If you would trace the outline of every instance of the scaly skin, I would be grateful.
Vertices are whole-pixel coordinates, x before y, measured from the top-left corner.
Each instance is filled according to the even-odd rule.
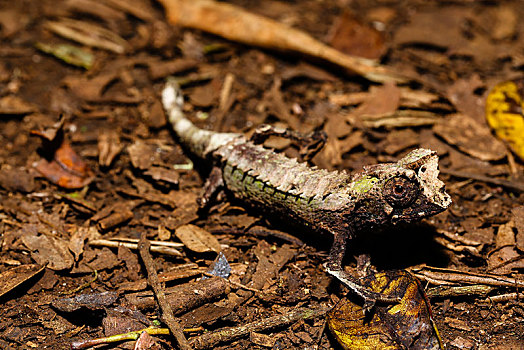
[[[181,113],[182,99],[175,83],[168,82],[162,94],[164,107],[174,130],[182,142],[196,155],[213,162],[215,167],[207,183],[203,203],[204,205],[215,190],[223,186],[237,197],[252,205],[261,205],[309,227],[316,231],[326,231],[334,234],[334,242],[325,269],[366,300],[368,309],[376,301],[392,302],[390,298],[367,290],[343,270],[342,265],[347,240],[362,230],[377,226],[417,220],[442,212],[450,205],[451,199],[444,189],[444,184],[438,178],[438,158],[434,150],[416,149],[395,163],[381,164],[365,167],[363,171],[354,174],[315,168],[265,148],[245,138],[242,134],[228,133],[218,133],[197,128]]]

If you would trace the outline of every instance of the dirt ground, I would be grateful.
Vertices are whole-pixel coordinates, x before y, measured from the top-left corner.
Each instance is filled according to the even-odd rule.
[[[138,240],[144,232],[154,248],[151,255],[174,314],[193,348],[240,349],[342,349],[326,324],[325,311],[285,323],[282,319],[301,310],[324,310],[333,306],[349,292],[322,269],[332,238],[294,226],[268,211],[248,207],[225,193],[205,210],[198,210],[197,201],[210,168],[181,147],[167,125],[159,96],[167,77],[175,76],[185,96],[184,112],[202,129],[250,133],[263,122],[306,133],[322,129],[328,136],[326,145],[310,162],[320,168],[357,171],[365,165],[395,161],[418,146],[439,152],[441,176],[454,203],[445,212],[416,223],[363,233],[350,242],[345,263],[353,272],[359,255],[369,253],[371,264],[379,271],[407,269],[418,277],[429,298],[435,322],[446,349],[524,349],[524,145],[524,125],[504,142],[486,122],[486,97],[499,82],[521,83],[520,98],[524,100],[524,7],[520,1],[328,0],[284,1],[231,1],[237,11],[248,11],[276,21],[262,25],[256,34],[291,35],[287,46],[263,43],[242,26],[242,19],[255,22],[243,12],[232,27],[221,15],[207,10],[193,25],[189,11],[175,24],[178,1],[116,0],[0,0],[0,286],[0,349],[70,349],[72,343],[166,324],[147,281],[146,266],[136,248]],[[168,349],[176,347],[171,335],[143,336],[139,341],[113,342],[101,348]],[[309,50],[320,42],[367,60],[355,60],[370,71],[349,68]],[[222,328],[247,326],[246,334],[204,344],[204,336]],[[264,145],[294,157],[299,149],[287,139],[271,138]],[[218,270],[210,268],[220,250],[231,268],[229,278],[211,277]],[[514,96],[505,106],[523,123],[523,101]],[[276,328],[254,328],[252,323],[279,315]],[[306,33],[318,41],[309,42],[296,33]],[[501,107],[489,105],[496,119]],[[372,75],[383,68],[388,73]],[[247,33],[248,40],[235,38]],[[381,67],[366,64],[380,61]]]

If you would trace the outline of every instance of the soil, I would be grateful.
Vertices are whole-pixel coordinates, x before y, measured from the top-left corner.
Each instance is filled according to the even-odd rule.
[[[440,155],[441,176],[454,203],[447,211],[421,222],[362,233],[350,243],[345,262],[354,273],[357,257],[368,253],[372,266],[379,271],[408,269],[420,278],[430,300],[434,320],[447,349],[524,349],[524,257],[524,161],[510,142],[498,139],[485,120],[485,98],[497,83],[522,80],[524,61],[524,8],[519,0],[501,2],[357,0],[230,2],[241,8],[302,31],[349,54],[374,59],[409,79],[403,82],[373,82],[309,55],[226,40],[219,35],[168,23],[163,5],[155,1],[85,0],[0,1],[0,8],[0,253],[0,349],[69,349],[72,342],[143,329],[163,318],[146,282],[147,272],[135,247],[117,242],[136,243],[143,233],[150,241],[174,243],[151,253],[163,287],[173,293],[170,303],[189,340],[219,328],[240,326],[302,308],[332,307],[349,292],[322,269],[332,238],[298,228],[270,212],[246,206],[224,192],[205,210],[198,210],[197,201],[210,168],[182,148],[166,123],[159,95],[167,77],[176,76],[185,96],[184,111],[200,128],[248,133],[264,122],[306,133],[323,129],[329,141],[310,162],[322,168],[355,171],[366,165],[394,161],[416,147],[432,148]],[[323,315],[221,342],[215,349],[341,349]],[[174,349],[173,338],[159,334],[140,346],[132,341],[112,343],[102,348]],[[216,277],[203,279],[220,250],[231,267],[230,283]],[[287,139],[271,138],[264,145],[295,157],[299,148]],[[523,118],[522,104],[514,114]],[[458,295],[458,287],[471,287]]]

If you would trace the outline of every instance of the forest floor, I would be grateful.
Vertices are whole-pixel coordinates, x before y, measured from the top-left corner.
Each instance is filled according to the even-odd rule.
[[[447,349],[524,349],[524,167],[522,145],[499,139],[486,121],[486,97],[498,83],[521,84],[516,97],[502,92],[503,105],[488,108],[497,119],[505,105],[523,125],[524,9],[520,1],[324,0],[287,1],[232,1],[239,14],[233,24],[218,10],[202,11],[190,7],[176,20],[178,6],[199,1],[96,0],[0,0],[0,274],[0,349],[70,349],[72,343],[143,329],[163,319],[147,281],[147,272],[136,246],[143,233],[153,245],[152,258],[176,318],[194,348],[237,349],[342,349],[328,328],[325,312],[351,292],[325,272],[323,267],[332,238],[294,226],[270,212],[249,207],[225,194],[203,211],[196,205],[209,170],[182,147],[166,123],[160,95],[168,76],[178,79],[185,97],[184,112],[200,127],[211,130],[250,133],[263,122],[306,133],[322,129],[328,136],[326,145],[310,162],[328,170],[358,171],[367,165],[396,161],[415,147],[429,148],[439,153],[441,177],[453,202],[447,211],[418,222],[360,234],[350,242],[344,263],[354,272],[358,255],[366,254],[377,271],[406,269],[418,277],[429,298],[434,322]],[[176,345],[171,335],[155,335],[147,340],[110,343],[101,348],[168,349]],[[265,329],[250,328],[252,323],[276,316],[286,317],[298,310],[316,310],[316,317],[302,318]],[[314,50],[322,42],[350,55],[380,62],[378,68],[359,58],[345,65]],[[222,328],[248,326],[246,334],[201,345],[204,336]],[[232,269],[227,280],[219,277],[204,279],[220,250]],[[264,145],[295,158],[299,150],[288,139],[270,138]],[[253,33],[246,27],[256,22],[245,10],[267,21]]]

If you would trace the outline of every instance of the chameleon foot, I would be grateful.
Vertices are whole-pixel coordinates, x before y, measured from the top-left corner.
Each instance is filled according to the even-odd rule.
[[[325,268],[328,273],[335,277],[354,292],[356,294],[365,300],[364,307],[364,312],[368,311],[374,306],[376,302],[389,303],[398,303],[400,300],[400,298],[370,291],[368,288],[358,283],[356,279],[341,269],[337,267],[329,266],[329,264],[325,264]]]

